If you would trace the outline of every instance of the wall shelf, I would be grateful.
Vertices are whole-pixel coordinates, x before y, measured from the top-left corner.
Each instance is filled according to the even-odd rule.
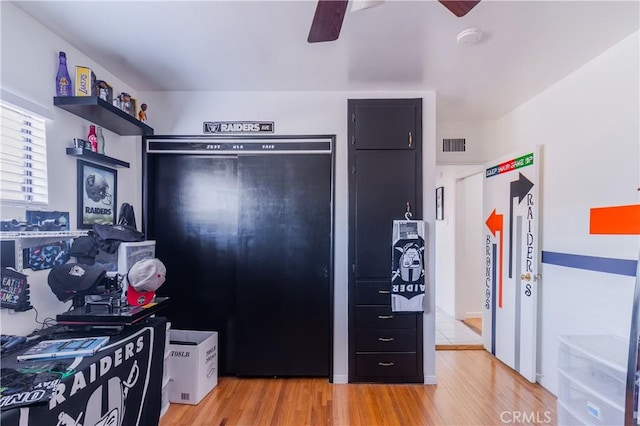
[[[88,160],[118,167],[130,168],[130,163],[122,161],[118,159],[114,158],[88,150],[82,148],[66,147],[66,155],[74,156]]]
[[[81,231],[35,231],[31,232],[19,231],[15,232],[7,231],[0,231],[0,240],[4,241],[11,240],[15,240],[15,270],[20,271],[24,270],[23,255],[23,249],[60,241],[72,239],[82,236],[89,235],[86,229]]]
[[[137,135],[153,135],[154,131],[153,129],[139,120],[96,96],[58,96],[54,98],[54,105],[115,133],[122,136]]]

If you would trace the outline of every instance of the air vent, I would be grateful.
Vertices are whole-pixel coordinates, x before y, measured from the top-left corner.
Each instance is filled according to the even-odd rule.
[[[443,152],[465,152],[466,139],[462,138],[453,138],[449,139],[445,138],[443,141]]]

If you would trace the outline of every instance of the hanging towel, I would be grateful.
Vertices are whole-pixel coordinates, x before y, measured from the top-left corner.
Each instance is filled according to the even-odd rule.
[[[391,292],[391,306],[393,312],[423,312],[425,295],[426,280],[424,259],[425,249],[425,222],[418,220],[393,220]]]

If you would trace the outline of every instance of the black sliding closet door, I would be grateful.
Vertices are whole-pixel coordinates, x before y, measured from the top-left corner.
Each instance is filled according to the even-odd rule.
[[[157,293],[171,297],[170,306],[163,312],[177,329],[213,330],[219,331],[219,370],[221,375],[262,376],[328,376],[330,367],[331,329],[331,154],[283,154],[223,156],[161,154],[148,158],[148,212],[147,237],[157,241],[157,256],[167,265],[167,281]]]
[[[239,205],[238,288],[237,310],[238,316],[237,374],[247,376],[325,376],[329,375],[330,339],[330,308],[331,160],[330,155],[265,155],[240,157],[238,168]]]
[[[169,306],[160,313],[167,316],[174,329],[210,330],[219,331],[219,372],[223,375],[234,374],[237,241],[238,221],[237,158],[194,155],[157,155],[149,160],[149,201],[147,237],[156,240],[156,255],[167,266],[167,282],[159,289],[158,294],[171,297]]]

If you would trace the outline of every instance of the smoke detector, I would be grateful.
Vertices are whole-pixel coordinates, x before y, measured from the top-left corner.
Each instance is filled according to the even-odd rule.
[[[461,45],[472,45],[477,43],[481,39],[482,35],[482,31],[477,28],[471,28],[461,31],[457,36],[457,43]]]

